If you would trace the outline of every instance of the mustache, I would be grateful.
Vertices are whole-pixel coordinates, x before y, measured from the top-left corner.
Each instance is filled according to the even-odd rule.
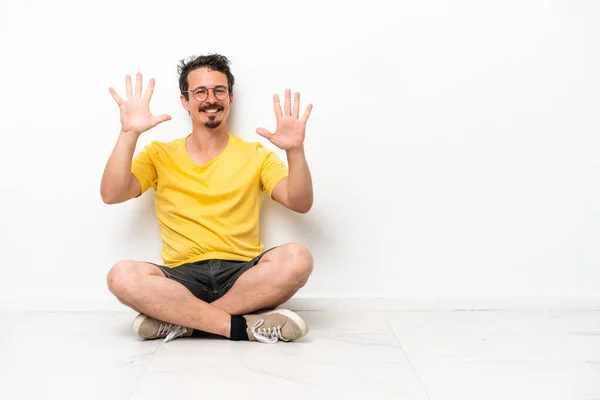
[[[198,109],[200,111],[204,111],[210,109],[224,110],[223,109],[224,107],[218,104],[210,104],[203,106]]]

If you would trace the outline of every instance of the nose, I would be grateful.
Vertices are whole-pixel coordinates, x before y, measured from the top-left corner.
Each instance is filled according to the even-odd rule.
[[[208,92],[207,97],[205,100],[206,103],[214,103],[218,102],[218,100],[215,95],[214,89],[208,89]]]

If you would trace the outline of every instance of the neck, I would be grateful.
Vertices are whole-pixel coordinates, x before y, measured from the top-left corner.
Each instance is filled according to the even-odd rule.
[[[202,153],[206,154],[222,150],[227,145],[229,138],[225,121],[216,129],[207,129],[203,124],[195,125],[191,134],[186,140],[186,143],[189,150],[195,153]]]

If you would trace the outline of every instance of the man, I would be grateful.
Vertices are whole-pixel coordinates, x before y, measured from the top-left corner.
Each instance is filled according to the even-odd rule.
[[[138,72],[134,90],[130,76],[126,76],[126,99],[121,98],[113,88],[108,89],[120,108],[121,131],[102,178],[101,197],[106,204],[116,204],[138,197],[152,186],[163,247],[162,254],[164,265],[135,261],[121,261],[112,267],[107,278],[109,288],[119,301],[140,313],[133,323],[132,330],[145,340],[165,337],[165,341],[193,334],[194,330],[225,336],[233,340],[246,340],[270,343],[300,339],[309,332],[305,322],[294,312],[280,309],[260,314],[256,311],[276,307],[288,300],[306,283],[313,267],[312,254],[300,244],[290,243],[265,251],[259,239],[259,212],[264,192],[286,207],[300,213],[309,212],[313,202],[312,182],[303,147],[306,125],[312,106],[300,117],[300,94],[295,92],[293,106],[290,89],[286,90],[283,111],[278,95],[273,95],[277,126],[274,134],[260,127],[255,131],[286,152],[288,166],[274,153],[256,142],[250,143],[228,133],[227,121],[234,99],[234,80],[227,57],[215,54],[181,60],[178,68],[182,107],[190,114],[193,126],[191,134],[170,142],[154,141],[133,157],[139,135],[172,117],[168,115],[152,115],[148,107],[156,83],[152,78],[142,95],[142,76]]]

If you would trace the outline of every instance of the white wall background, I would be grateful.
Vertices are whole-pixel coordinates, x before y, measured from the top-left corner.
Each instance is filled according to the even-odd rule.
[[[595,1],[468,1],[370,2],[194,1],[0,1],[1,222],[0,310],[121,309],[105,287],[106,272],[119,259],[160,260],[160,244],[151,191],[138,200],[115,206],[104,205],[99,194],[101,174],[119,133],[119,113],[107,87],[124,92],[124,76],[138,71],[158,81],[150,110],[171,115],[174,119],[142,135],[137,150],[152,140],[172,140],[190,132],[189,117],[180,105],[176,71],[177,61],[193,54],[220,52],[230,57],[236,81],[232,133],[274,147],[253,132],[258,125],[273,129],[272,95],[289,87],[302,93],[303,107],[310,101],[315,105],[308,125],[306,147],[315,187],[315,206],[308,215],[296,215],[267,200],[262,218],[262,239],[267,247],[290,241],[301,241],[313,251],[317,263],[311,280],[297,297],[362,297],[401,298],[401,304],[435,308],[449,299],[466,299],[460,307],[503,307],[517,299],[526,304],[546,304],[541,298],[600,307],[600,74],[600,3]]]

